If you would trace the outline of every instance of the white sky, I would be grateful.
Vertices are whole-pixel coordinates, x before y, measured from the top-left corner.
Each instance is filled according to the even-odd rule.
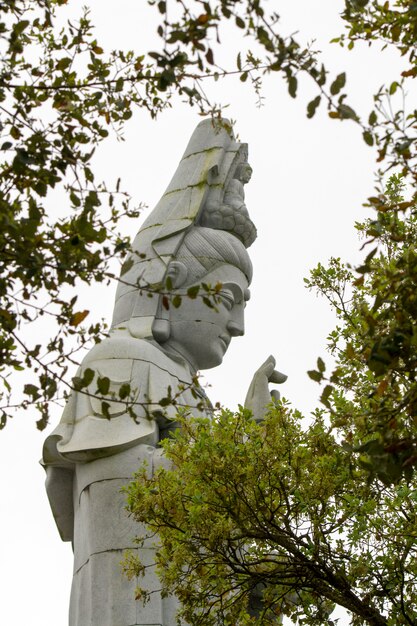
[[[361,204],[373,191],[374,152],[365,145],[354,123],[331,121],[323,109],[312,121],[306,119],[305,106],[314,92],[302,86],[298,100],[292,100],[283,81],[275,75],[265,80],[265,106],[258,109],[251,89],[237,80],[218,81],[216,100],[230,103],[227,116],[235,120],[240,139],[248,144],[254,175],[246,190],[247,205],[258,230],[258,239],[250,249],[254,268],[251,303],[247,306],[246,337],[234,339],[222,365],[204,375],[212,387],[208,395],[233,410],[244,399],[252,374],[269,354],[275,354],[278,368],[290,377],[280,392],[307,414],[316,406],[319,389],[305,374],[325,352],[325,338],[335,322],[326,302],[304,289],[303,279],[319,261],[325,263],[330,256],[338,256],[355,263],[359,258],[359,244],[352,224],[367,215]],[[66,626],[71,579],[72,554],[70,545],[60,542],[45,495],[43,470],[38,464],[45,434],[35,430],[35,416],[27,412],[17,416],[0,435],[1,491],[0,623],[9,626]],[[130,191],[137,203],[144,202],[152,209],[167,186],[195,126],[200,120],[196,112],[179,103],[154,122],[143,112],[138,112],[127,126],[125,142],[111,142],[97,157],[97,167],[112,181],[121,176],[124,187]],[[369,114],[373,95],[380,85],[396,78],[400,64],[396,56],[362,46],[350,53],[327,43],[344,28],[337,15],[344,3],[340,0],[297,0],[270,0],[269,6],[281,14],[283,26],[288,34],[297,30],[305,41],[316,39],[326,66],[336,74],[346,69],[352,101],[362,115]],[[139,51],[155,48],[154,28],[149,22],[151,13],[144,3],[131,0],[92,0],[93,20],[98,26],[98,36],[109,48],[132,47]],[[99,315],[110,320],[114,298],[109,288],[85,291],[82,296],[86,308],[94,307]],[[246,42],[227,37],[221,52],[234,70],[237,48]],[[74,12],[86,2],[72,1],[68,10]],[[47,433],[59,420],[58,414]]]

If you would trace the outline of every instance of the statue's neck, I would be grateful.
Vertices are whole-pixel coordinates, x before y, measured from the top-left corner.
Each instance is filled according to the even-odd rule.
[[[185,367],[189,372],[191,377],[195,376],[198,370],[197,365],[182,345],[177,342],[170,339],[166,342],[162,344],[159,343],[154,340],[150,341],[156,346],[170,358]]]

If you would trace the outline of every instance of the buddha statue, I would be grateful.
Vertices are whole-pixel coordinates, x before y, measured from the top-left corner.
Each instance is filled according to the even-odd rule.
[[[62,540],[72,541],[74,552],[74,570],[70,604],[69,626],[175,626],[177,600],[161,593],[153,565],[154,546],[150,541],[141,547],[141,561],[149,566],[141,584],[152,591],[150,603],[135,600],[136,581],[129,581],[123,576],[120,564],[126,549],[139,550],[133,538],[141,532],[138,524],[127,516],[122,489],[141,465],[146,463],[150,473],[164,460],[158,443],[178,426],[176,420],[179,410],[195,416],[211,416],[213,408],[197,378],[198,371],[220,365],[232,339],[244,334],[244,308],[250,296],[249,287],[252,277],[252,266],[247,249],[257,235],[244,203],[243,184],[248,181],[247,145],[236,142],[226,121],[203,120],[195,130],[170,185],[136,236],[118,284],[112,325],[109,335],[86,355],[77,373],[77,380],[88,380],[88,384],[72,392],[59,424],[46,440],[43,453],[48,497]],[[275,360],[270,356],[255,374],[245,403],[260,420],[270,399],[269,382],[283,382],[286,377],[275,371]],[[203,283],[210,292],[204,297]]]

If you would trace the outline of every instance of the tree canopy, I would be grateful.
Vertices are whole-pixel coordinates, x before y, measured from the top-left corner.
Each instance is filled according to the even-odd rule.
[[[308,427],[300,414],[283,402],[273,407],[263,424],[256,424],[248,412],[225,412],[215,421],[184,418],[181,431],[163,446],[174,469],[161,469],[151,479],[144,467],[129,488],[129,510],[137,520],[147,525],[150,536],[158,536],[157,569],[164,590],[178,596],[182,604],[181,617],[191,625],[276,624],[286,615],[296,623],[320,626],[338,623],[332,614],[336,606],[347,608],[350,620],[343,623],[382,625],[415,624],[417,616],[416,562],[416,513],[417,486],[415,478],[389,487],[369,479],[368,471],[355,463],[337,428],[329,427],[325,414],[318,410]],[[144,571],[139,559],[131,554],[124,563],[128,575],[139,576]],[[139,583],[138,598],[147,600],[146,590]]]

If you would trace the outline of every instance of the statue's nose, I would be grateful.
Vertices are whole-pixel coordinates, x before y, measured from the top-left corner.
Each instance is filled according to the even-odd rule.
[[[227,329],[229,333],[232,337],[240,336],[244,335],[244,327],[243,322],[239,323],[235,321],[229,321],[227,325]]]

